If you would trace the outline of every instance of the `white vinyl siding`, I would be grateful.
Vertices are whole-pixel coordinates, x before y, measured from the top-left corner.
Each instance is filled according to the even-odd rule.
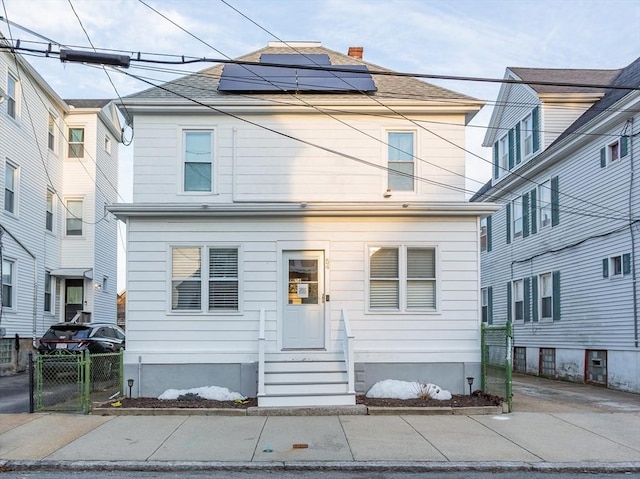
[[[414,140],[414,132],[388,132],[388,166],[389,170],[388,181],[388,187],[393,191],[414,191],[415,187]]]
[[[389,309],[405,311],[416,310],[434,310],[436,306],[436,264],[435,248],[402,247],[369,247],[369,307],[372,311]]]
[[[183,188],[185,192],[212,192],[213,146],[213,132],[209,131],[184,131],[184,166],[183,175],[184,179]]]

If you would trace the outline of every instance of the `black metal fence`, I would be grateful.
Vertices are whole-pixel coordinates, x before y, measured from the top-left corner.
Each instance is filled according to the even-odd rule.
[[[83,354],[70,354],[66,352],[36,355],[34,362],[34,384],[35,410],[39,412],[43,411],[74,412],[89,413],[93,402],[106,400],[122,391],[122,385],[123,353],[91,354],[86,350]]]
[[[481,346],[482,375],[481,379],[482,389],[485,393],[493,394],[504,398],[508,404],[509,411],[512,411],[512,401],[513,397],[512,390],[512,345],[513,339],[511,323],[501,326],[490,326],[482,325]]]

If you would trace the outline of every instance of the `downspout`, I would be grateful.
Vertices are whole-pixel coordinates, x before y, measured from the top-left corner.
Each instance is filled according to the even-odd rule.
[[[237,164],[237,127],[233,127],[232,132],[232,185],[232,203],[236,203],[238,201],[236,196],[237,192],[237,170],[236,172]]]
[[[629,227],[631,243],[631,262],[633,305],[634,331],[634,340],[635,348],[639,348],[638,302],[637,274],[636,267],[637,261],[635,243],[635,238],[634,229],[638,226],[637,218],[634,219],[633,201],[634,171],[634,119],[633,116],[627,121],[630,128],[629,143],[630,159],[630,171],[629,202],[629,217],[630,227]]]

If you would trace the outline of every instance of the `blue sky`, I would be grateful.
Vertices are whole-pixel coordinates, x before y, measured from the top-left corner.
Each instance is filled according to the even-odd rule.
[[[259,28],[220,0],[143,0],[193,34],[203,39],[218,51],[213,50],[178,28],[136,0],[4,0],[4,17],[62,44],[87,47],[89,43],[72,9],[72,4],[95,47],[193,56],[235,57],[262,47],[275,39],[321,41],[325,47],[346,53],[349,46],[363,46],[365,60],[399,71],[462,76],[502,78],[507,66],[560,68],[621,68],[640,56],[640,0],[487,0],[224,0],[266,29]],[[56,59],[37,59],[29,57],[29,61],[63,98],[111,98],[117,95],[103,70],[76,64],[62,64]],[[500,85],[474,82],[432,81],[440,85],[490,102],[496,98]],[[467,149],[487,159],[490,152],[480,146],[491,112],[489,104],[476,118],[467,133]],[[490,177],[489,164],[467,154],[467,189],[475,190]],[[131,173],[132,147],[121,147],[121,197],[131,199]],[[120,95],[124,96],[148,87],[115,72],[111,76]],[[12,37],[26,40],[34,37],[12,27]],[[9,37],[6,24],[0,24],[0,32]],[[209,65],[196,65],[191,70],[203,69]],[[150,75],[133,68],[132,73]]]

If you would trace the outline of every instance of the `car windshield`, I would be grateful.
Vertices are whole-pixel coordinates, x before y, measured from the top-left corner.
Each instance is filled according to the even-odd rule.
[[[66,340],[70,340],[85,339],[89,337],[90,330],[86,328],[50,328],[47,332],[42,339],[56,340],[57,339]]]

